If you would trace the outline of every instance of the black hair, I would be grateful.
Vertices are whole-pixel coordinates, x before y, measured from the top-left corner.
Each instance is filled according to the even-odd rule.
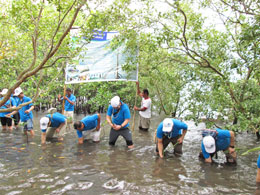
[[[67,88],[66,91],[71,92],[72,92],[72,89],[71,88]]]
[[[143,89],[143,93],[149,95],[149,93],[148,89]]]
[[[82,122],[80,121],[76,121],[74,124],[74,129],[76,130],[80,128],[81,128]]]

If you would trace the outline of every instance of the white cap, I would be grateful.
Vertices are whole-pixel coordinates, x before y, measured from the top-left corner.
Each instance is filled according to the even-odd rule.
[[[203,138],[203,142],[206,152],[209,153],[214,153],[216,151],[215,140],[212,136],[206,136]]]
[[[14,96],[16,96],[21,95],[19,94],[23,92],[21,88],[19,87],[17,88],[16,88],[14,92]]]
[[[49,108],[47,112],[50,114],[53,114],[58,111],[57,110],[56,108],[50,108],[50,110]]]
[[[169,118],[165,118],[163,121],[163,130],[162,128],[163,132],[171,132],[174,125],[173,121],[171,121],[173,120]]]
[[[111,101],[111,106],[115,108],[119,106],[120,104],[120,97],[118,96],[116,96],[112,98]]]
[[[9,90],[5,88],[5,90],[4,88],[0,94],[2,95],[6,95],[8,91]]]
[[[49,120],[51,120],[47,117],[42,117],[40,120],[40,126],[41,130],[46,130],[48,126]]]

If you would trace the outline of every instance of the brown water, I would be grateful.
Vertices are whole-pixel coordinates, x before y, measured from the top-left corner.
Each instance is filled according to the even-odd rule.
[[[88,142],[78,147],[76,132],[72,130],[66,135],[64,143],[48,143],[45,148],[40,145],[40,141],[39,118],[44,115],[36,112],[34,119],[36,134],[35,138],[31,140],[22,135],[21,130],[15,131],[12,133],[0,133],[0,194],[103,194],[244,194],[258,194],[257,187],[255,183],[256,168],[256,164],[258,153],[253,153],[247,156],[238,156],[238,166],[234,167],[223,164],[224,160],[224,155],[219,155],[218,163],[211,165],[207,165],[198,159],[198,154],[200,150],[200,146],[201,136],[199,131],[204,125],[195,126],[193,122],[187,122],[189,129],[184,142],[183,151],[184,153],[182,157],[178,158],[171,154],[173,147],[167,147],[168,151],[165,159],[160,159],[154,154],[155,146],[153,142],[153,133],[162,118],[157,116],[152,120],[151,129],[148,133],[137,130],[137,125],[133,135],[135,148],[130,150],[126,148],[125,141],[121,138],[118,140],[115,147],[110,147],[108,144],[109,127],[103,128],[102,141],[98,144]],[[254,135],[244,133],[237,136],[237,146],[244,150],[254,147],[258,145]],[[104,121],[105,116],[102,116],[102,121]],[[79,120],[83,116],[77,116]]]

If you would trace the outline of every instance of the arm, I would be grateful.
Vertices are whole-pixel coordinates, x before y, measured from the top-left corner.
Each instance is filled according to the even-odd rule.
[[[161,158],[165,157],[163,155],[163,143],[162,139],[159,139],[158,137],[158,149],[160,158]]]
[[[229,131],[230,133],[230,145],[228,149],[230,154],[235,154],[235,147],[234,149],[235,143],[235,133],[233,131]]]
[[[63,124],[62,122],[56,130],[57,133],[59,133],[62,128],[65,124],[65,121]]]
[[[83,137],[79,138],[78,139],[78,144],[83,144],[83,140],[84,142]]]
[[[46,142],[46,132],[42,132],[41,137],[41,144],[45,144]]]
[[[96,114],[98,115],[98,120],[96,129],[97,131],[100,130],[101,124],[101,118],[100,114]]]
[[[58,94],[58,101],[61,102],[62,101],[61,96],[62,95]]]
[[[208,163],[212,163],[212,160],[210,156],[209,158],[205,159],[205,162]]]
[[[25,113],[27,113],[27,114],[33,110],[34,108],[34,106],[31,106],[30,109],[26,110]]]
[[[137,93],[141,98],[142,96],[142,94],[139,87],[139,82],[137,80],[136,84],[137,88]]]
[[[181,144],[182,143],[187,132],[187,129],[183,129],[183,131],[182,136],[178,139],[178,143]]]
[[[76,100],[72,101],[71,101],[67,98],[69,97],[64,96],[64,99],[68,101],[71,105],[74,105],[75,101]]]
[[[134,105],[134,110],[140,111],[144,111],[148,108],[145,107],[141,108],[139,108],[135,106]]]
[[[107,121],[109,125],[113,128],[114,125],[113,124],[111,120],[111,116],[107,115],[106,118]]]

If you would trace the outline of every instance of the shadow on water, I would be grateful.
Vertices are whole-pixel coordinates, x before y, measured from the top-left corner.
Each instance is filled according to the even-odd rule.
[[[110,147],[108,143],[109,127],[104,127],[103,129],[101,142],[97,144],[90,141],[84,142],[83,146],[77,144],[76,132],[73,129],[68,132],[63,143],[55,142],[51,142],[44,146],[40,145],[39,119],[43,114],[36,113],[34,120],[36,132],[36,136],[32,139],[22,135],[21,129],[10,133],[0,133],[0,194],[171,194],[260,194],[260,188],[255,185],[256,166],[257,154],[253,153],[246,156],[238,156],[238,164],[236,167],[230,166],[224,164],[224,154],[220,154],[215,164],[208,165],[199,160],[198,156],[200,149],[201,136],[199,130],[205,127],[203,123],[196,126],[192,122],[188,122],[189,130],[184,141],[183,152],[183,156],[177,157],[172,153],[173,147],[169,146],[167,150],[165,159],[158,158],[155,154],[155,145],[153,139],[154,131],[163,117],[156,117],[152,120],[150,132],[143,132],[136,129],[133,134],[135,149],[127,149],[125,142],[122,138],[119,138],[115,147]],[[237,144],[241,148],[247,149],[256,146],[258,143],[253,135],[244,133],[237,136]],[[76,118],[81,119],[82,115]],[[106,116],[102,116],[103,121]]]

